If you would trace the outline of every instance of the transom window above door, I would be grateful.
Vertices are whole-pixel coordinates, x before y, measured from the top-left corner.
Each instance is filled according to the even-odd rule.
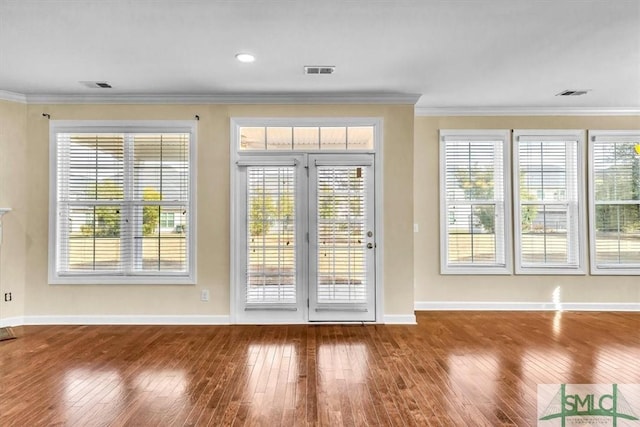
[[[238,131],[238,152],[251,151],[295,151],[299,152],[322,151],[374,151],[376,126],[368,120],[356,119],[355,123],[344,124],[328,121],[324,123],[303,122],[295,125],[282,123],[275,121],[257,126],[253,124],[240,124]]]

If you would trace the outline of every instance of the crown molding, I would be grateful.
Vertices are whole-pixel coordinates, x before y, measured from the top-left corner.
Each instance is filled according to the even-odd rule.
[[[640,115],[640,107],[617,108],[605,107],[600,108],[592,107],[496,107],[415,107],[415,115],[427,117],[430,116],[627,116]]]
[[[52,95],[42,94],[26,95],[26,102],[30,104],[382,104],[415,105],[421,95],[415,94],[391,93],[294,93],[288,94],[222,94],[200,95],[175,95],[169,94],[147,95],[122,94],[98,95],[94,94],[86,95],[71,94],[65,95]]]
[[[0,90],[0,100],[21,103],[27,103],[27,97],[23,94],[12,92],[10,91]]]

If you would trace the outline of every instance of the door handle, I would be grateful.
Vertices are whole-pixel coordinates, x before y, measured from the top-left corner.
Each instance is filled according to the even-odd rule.
[[[374,247],[373,243],[368,243],[367,246],[368,249],[372,249]]]

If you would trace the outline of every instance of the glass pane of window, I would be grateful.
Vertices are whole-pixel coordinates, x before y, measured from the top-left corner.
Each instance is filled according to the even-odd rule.
[[[267,127],[266,131],[267,141],[267,150],[293,150],[293,131],[291,127]]]
[[[74,134],[66,136],[62,134],[58,146],[58,157],[67,161],[64,173],[58,175],[58,197],[70,200],[123,200],[123,162],[124,142],[123,135],[115,134]]]
[[[307,150],[311,151],[320,149],[319,138],[320,131],[318,127],[294,127],[294,150],[299,150],[303,151]]]
[[[246,304],[296,303],[296,284],[295,197],[295,167],[249,167],[248,171],[247,194],[247,249]]]
[[[502,151],[501,146],[492,141],[448,141],[446,147],[446,163],[447,171],[446,182],[447,200],[493,200],[496,196],[500,197],[502,193],[502,167],[497,167],[496,161],[501,161]]]
[[[351,126],[347,128],[347,149],[350,150],[370,150],[374,149],[374,128],[371,126],[367,126],[353,127]]]
[[[241,127],[240,130],[240,150],[266,150],[266,127]]]
[[[134,192],[133,197],[138,200],[152,201],[150,200],[181,201],[188,199],[189,181],[189,136],[185,134],[164,134],[160,135],[146,134],[137,134],[133,136],[134,178]]]
[[[553,205],[542,205],[526,204],[521,206],[522,233],[521,238],[521,255],[523,264],[563,264],[576,263],[569,256],[568,211],[567,206]]]
[[[450,264],[487,264],[504,263],[504,259],[497,259],[498,253],[496,246],[496,225],[495,220],[496,216],[495,205],[450,205],[448,211],[448,260]]]
[[[615,205],[611,204],[601,204],[596,206],[595,230],[596,262],[598,266],[609,266],[629,264],[640,265],[640,204]]]
[[[322,127],[320,130],[320,150],[347,150],[346,139],[346,127]]]
[[[595,142],[593,148],[593,175],[596,201],[611,201],[640,200],[640,156],[636,150],[636,143],[620,142],[613,143],[605,142]]]
[[[187,269],[186,261],[187,259],[186,208],[181,206],[139,205],[134,208],[134,265],[134,270],[145,271],[160,271],[183,272]]]
[[[531,200],[550,201],[566,200],[567,194],[567,147],[565,142],[558,142],[547,141],[543,142],[521,142],[519,146],[520,184],[521,197]],[[575,159],[571,159],[572,164],[575,164]]]
[[[121,206],[72,206],[68,212],[68,222],[65,227],[62,223],[59,231],[68,236],[68,240],[61,243],[68,250],[60,252],[59,263],[61,268],[72,272],[118,271],[121,267]]]

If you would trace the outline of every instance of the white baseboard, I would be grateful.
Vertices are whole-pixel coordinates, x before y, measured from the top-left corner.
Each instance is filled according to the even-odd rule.
[[[634,311],[640,311],[640,303],[575,303],[565,302],[561,303],[545,302],[480,302],[450,301],[429,302],[427,301],[419,301],[415,303],[415,311]]]
[[[384,320],[384,324],[390,325],[391,324],[396,324],[413,325],[417,324],[415,315],[384,315],[383,322]]]
[[[24,317],[20,316],[15,316],[17,317],[11,317],[0,319],[0,327],[8,327],[19,326],[24,325]]]
[[[23,325],[226,325],[230,324],[230,316],[202,315],[50,315],[46,316],[25,316]]]
[[[0,319],[0,327],[28,325],[228,325],[232,324],[230,316],[200,315],[47,315],[43,316],[33,316],[15,317]],[[415,315],[384,315],[383,324],[416,324],[416,319]]]

